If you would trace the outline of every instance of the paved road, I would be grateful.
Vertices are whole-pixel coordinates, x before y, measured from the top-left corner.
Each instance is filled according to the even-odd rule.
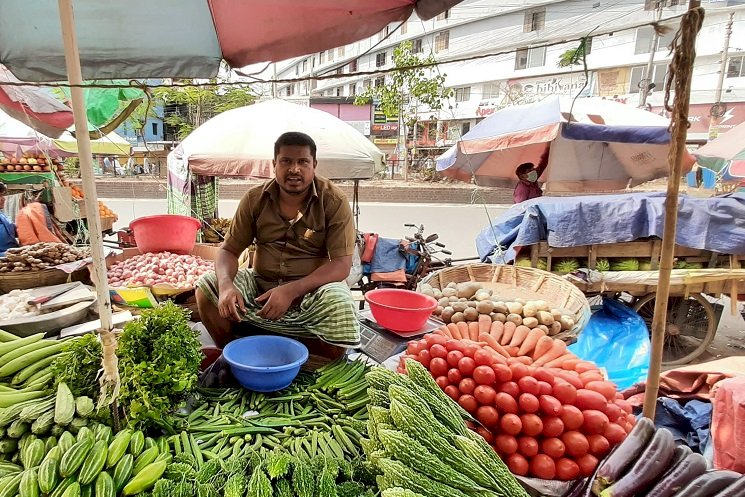
[[[360,208],[360,229],[364,232],[375,232],[384,237],[399,238],[411,233],[410,229],[404,228],[404,223],[424,224],[426,233],[438,233],[441,241],[453,252],[453,258],[463,258],[477,256],[474,239],[478,233],[489,224],[484,205],[443,204],[399,204],[361,203]],[[115,228],[125,227],[135,218],[150,215],[167,213],[167,202],[163,199],[154,199],[146,200],[140,199],[104,198],[100,199],[119,215],[119,221],[115,224]],[[238,204],[238,200],[220,200],[219,210],[221,217],[232,217]],[[488,212],[492,219],[497,217],[509,207],[505,206],[488,206]]]

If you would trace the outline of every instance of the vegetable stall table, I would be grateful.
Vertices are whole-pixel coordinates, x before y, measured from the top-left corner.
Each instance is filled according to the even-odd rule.
[[[541,198],[516,205],[479,234],[476,240],[480,258],[498,263],[514,261],[517,265],[537,267],[562,274],[573,273],[582,267],[602,272],[569,279],[589,295],[623,296],[624,302],[633,306],[651,327],[657,287],[665,195],[656,193],[634,193],[621,195],[601,195],[564,198]],[[732,311],[736,312],[745,277],[742,268],[745,258],[745,195],[733,194],[725,197],[702,199],[681,197],[675,255],[677,261],[669,299],[664,363],[669,365],[686,363],[703,353],[715,335],[722,307],[711,303],[712,298],[730,295],[732,302]]]

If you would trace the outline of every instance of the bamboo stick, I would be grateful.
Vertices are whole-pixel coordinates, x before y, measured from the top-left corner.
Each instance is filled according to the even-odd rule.
[[[108,290],[100,218],[98,209],[96,189],[92,165],[92,156],[84,94],[81,86],[83,82],[78,48],[76,38],[72,0],[58,0],[66,65],[71,94],[72,106],[83,187],[86,196],[88,200],[85,204],[93,261],[94,279],[97,283],[96,288],[98,309],[102,327],[107,330],[111,330],[113,326],[112,321],[110,296]]]
[[[665,221],[660,262],[659,279],[652,325],[652,338],[650,364],[644,399],[643,415],[654,420],[661,372],[671,274],[674,256],[678,207],[678,200],[687,132],[692,73],[695,56],[695,41],[702,24],[704,13],[699,7],[700,2],[691,0],[688,11],[681,20],[681,26],[674,42],[674,53],[671,70],[675,92],[671,128],[671,147],[668,159],[670,166],[665,207]],[[666,86],[666,107],[671,86]]]

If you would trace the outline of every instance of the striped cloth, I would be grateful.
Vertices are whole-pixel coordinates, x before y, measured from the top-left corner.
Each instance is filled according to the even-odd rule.
[[[254,301],[261,293],[256,283],[252,269],[239,269],[233,282],[243,297],[247,311],[242,320],[248,322],[262,329],[279,334],[302,336],[314,336],[334,345],[350,348],[360,347],[360,327],[355,308],[355,304],[349,289],[344,282],[327,284],[304,296],[299,305],[291,307],[279,321],[266,320],[256,314],[262,307]],[[196,286],[215,306],[218,302],[217,279],[213,271],[201,277]]]

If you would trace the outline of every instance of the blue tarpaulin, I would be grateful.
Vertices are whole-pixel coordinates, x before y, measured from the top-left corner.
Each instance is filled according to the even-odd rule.
[[[515,259],[516,249],[544,241],[555,247],[568,247],[625,242],[652,237],[662,238],[664,226],[665,193],[630,193],[618,195],[602,195],[567,197],[542,197],[515,205],[493,222],[492,226],[481,231],[475,240],[481,261],[507,264]],[[745,254],[745,193],[734,193],[726,196],[711,198],[695,198],[684,196],[680,197],[676,241],[681,246],[729,254]],[[495,257],[496,239],[504,252]]]
[[[659,428],[666,428],[673,433],[676,443],[687,445],[692,449],[703,454],[710,439],[710,426],[712,415],[712,403],[698,400],[691,400],[683,404],[674,399],[662,397],[657,400],[658,409],[656,410],[655,425]]]

